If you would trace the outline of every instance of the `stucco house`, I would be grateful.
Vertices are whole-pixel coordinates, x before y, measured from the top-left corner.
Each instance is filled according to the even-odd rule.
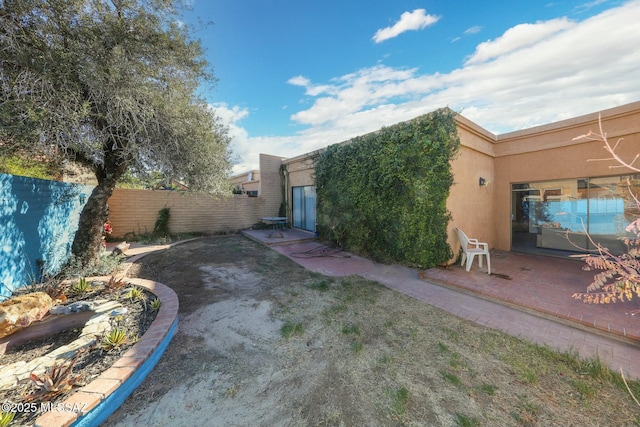
[[[625,228],[639,213],[626,185],[630,178],[632,193],[637,194],[640,184],[640,175],[619,167],[604,148],[603,142],[577,136],[599,131],[599,118],[610,142],[623,141],[615,148],[618,155],[630,161],[640,152],[640,101],[607,110],[510,133],[495,135],[461,115],[455,117],[460,143],[459,155],[451,163],[455,181],[446,205],[453,217],[448,227],[448,241],[455,254],[459,244],[454,228],[459,227],[469,235],[489,243],[490,247],[500,250],[559,255],[593,245],[586,237],[585,229],[598,242],[622,249],[620,237],[626,235]],[[271,197],[280,197],[279,203],[272,202],[272,207],[284,203],[292,227],[310,231],[315,231],[315,211],[316,195],[313,176],[313,158],[318,151],[276,161],[277,157],[269,155],[270,186],[277,185],[281,191],[270,190]]]
[[[256,196],[256,197],[260,195],[260,170],[256,169],[239,174],[233,175],[229,179],[235,194],[246,194],[250,196]]]

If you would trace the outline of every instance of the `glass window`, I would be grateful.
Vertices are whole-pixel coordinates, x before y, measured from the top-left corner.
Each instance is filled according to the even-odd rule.
[[[301,186],[292,188],[292,201],[293,213],[292,223],[293,227],[315,232],[316,218],[315,212],[316,204],[316,190],[314,186]]]
[[[598,243],[615,253],[625,252],[624,238],[633,236],[625,230],[628,224],[638,217],[638,208],[631,194],[638,194],[639,182],[638,176],[618,176],[612,177],[540,182],[512,185],[512,249],[528,252],[572,251],[581,252],[594,249]]]

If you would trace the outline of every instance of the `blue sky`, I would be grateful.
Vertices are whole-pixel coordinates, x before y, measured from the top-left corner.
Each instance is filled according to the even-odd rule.
[[[199,29],[194,36],[201,39],[219,82],[214,88],[202,88],[204,97],[229,126],[236,163],[234,174],[257,168],[259,153],[293,157],[447,106],[492,132],[499,134],[556,121],[640,100],[640,0],[548,1],[524,0],[487,1],[345,0],[191,0],[192,10],[183,14],[183,20]],[[197,19],[214,22],[208,27],[199,26]]]

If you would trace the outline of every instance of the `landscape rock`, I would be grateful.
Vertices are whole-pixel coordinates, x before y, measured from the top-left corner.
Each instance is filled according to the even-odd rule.
[[[0,338],[3,338],[29,326],[32,322],[40,320],[49,313],[49,311],[53,305],[53,301],[51,297],[44,292],[36,292],[15,297],[0,303]]]

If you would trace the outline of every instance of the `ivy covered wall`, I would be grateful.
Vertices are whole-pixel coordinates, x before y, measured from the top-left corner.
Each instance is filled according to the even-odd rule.
[[[321,236],[351,251],[367,255],[379,261],[395,261],[426,268],[449,261],[453,255],[447,240],[447,225],[450,219],[446,203],[453,180],[451,162],[457,153],[459,144],[454,112],[445,108],[406,122],[383,128],[378,132],[354,138],[346,143],[331,146],[316,158],[315,167],[317,194],[317,210],[318,230]]]

